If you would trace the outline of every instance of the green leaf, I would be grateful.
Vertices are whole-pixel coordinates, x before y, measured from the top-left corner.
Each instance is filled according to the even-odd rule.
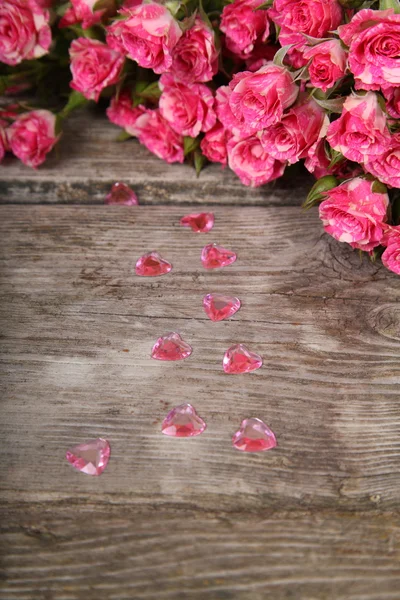
[[[270,8],[273,4],[273,0],[267,0],[267,1],[258,6],[255,10],[264,10]]]
[[[197,177],[199,177],[202,170],[207,161],[206,157],[203,155],[199,149],[196,149],[194,153],[194,165],[196,172]]]
[[[327,175],[327,176],[320,178],[314,185],[311,189],[305,201],[302,205],[302,208],[306,210],[314,206],[326,198],[323,193],[337,186],[338,182],[336,178],[331,175]]]
[[[199,144],[199,140],[196,138],[194,138],[186,136],[185,138],[184,136],[184,155],[186,156],[198,148]]]
[[[318,38],[311,36],[308,35],[304,33],[302,33],[303,37],[307,39],[308,45],[312,46],[317,45],[326,41],[329,41],[333,39],[331,38]]]
[[[69,4],[70,3],[64,3],[55,7],[55,11],[56,15],[61,17],[64,16],[65,13],[68,8]]]
[[[123,142],[127,140],[132,138],[133,136],[126,131],[124,130],[122,130],[116,138],[116,141],[119,142]]]
[[[334,99],[330,99],[326,100],[320,99],[314,94],[314,100],[323,108],[328,111],[332,113],[342,113],[343,107],[344,101],[345,103],[346,98],[340,97]]]
[[[283,67],[284,66],[283,61],[288,51],[293,45],[294,44],[292,44],[281,47],[274,56],[273,61],[275,65]]]
[[[161,91],[158,84],[158,80],[147,85],[144,89],[140,91],[136,91],[137,95],[144,99],[149,100],[157,100],[159,99],[161,95]]]
[[[400,4],[399,0],[380,0],[379,3],[379,10],[386,10],[391,8],[393,9],[395,13],[399,14],[400,12]]]
[[[67,103],[64,107],[60,112],[58,116],[62,119],[68,117],[71,112],[76,109],[88,103],[88,100],[79,92],[73,89],[70,93],[69,98]]]
[[[386,185],[385,185],[381,182],[379,180],[375,180],[372,184],[371,189],[373,193],[387,194],[388,191]]]

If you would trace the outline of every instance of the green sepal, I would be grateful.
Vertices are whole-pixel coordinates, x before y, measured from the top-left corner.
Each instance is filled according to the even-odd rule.
[[[76,109],[83,106],[89,102],[81,93],[75,90],[72,90],[69,95],[68,101],[64,108],[57,115],[62,119],[68,117],[71,112]]]
[[[196,173],[196,176],[199,177],[201,172],[205,165],[207,161],[206,157],[201,153],[200,149],[196,149],[194,153],[194,165]]]
[[[344,155],[340,152],[333,149],[331,149],[330,152],[331,160],[329,165],[328,168],[331,169],[345,159]]]

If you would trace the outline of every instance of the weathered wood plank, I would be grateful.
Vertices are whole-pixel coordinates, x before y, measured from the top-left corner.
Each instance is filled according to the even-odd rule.
[[[0,203],[56,203],[79,204],[103,203],[105,195],[114,181],[123,181],[133,186],[142,204],[210,203],[232,205],[299,205],[304,199],[315,179],[304,171],[292,170],[281,180],[255,190],[244,187],[234,173],[217,165],[209,165],[197,180],[194,169],[187,165],[168,165],[151,154],[135,140],[122,143],[115,142],[119,129],[107,121],[102,113],[92,110],[75,114],[66,122],[63,137],[54,153],[49,158],[47,162],[36,171],[26,167],[16,159],[8,158],[0,166]]]
[[[177,226],[182,209],[149,207],[136,209],[97,207],[4,207],[0,208],[2,256],[1,313],[2,423],[3,459],[0,463],[1,488],[6,501],[47,502],[72,499],[85,505],[95,494],[107,503],[140,506],[189,506],[207,510],[252,510],[274,508],[398,509],[400,497],[400,413],[398,395],[400,372],[400,311],[398,278],[377,264],[373,265],[323,235],[315,215],[301,213],[299,209],[217,208],[215,230],[203,237]],[[76,474],[64,461],[64,450],[69,444],[100,435],[107,436],[112,442],[112,460],[106,474],[97,480]],[[279,448],[262,456],[246,456],[232,450],[229,438],[243,417],[255,415],[264,419],[278,435]],[[191,400],[209,425],[206,434],[190,441],[169,439],[159,434],[160,423],[168,407]],[[236,342],[244,342],[262,354],[266,365],[256,373],[235,377],[224,375],[221,366],[223,351]],[[165,364],[149,359],[150,346],[159,335],[172,330],[179,331],[195,347],[191,358],[179,364]],[[243,308],[230,322],[210,323],[201,308],[202,295],[212,290],[234,292],[243,300]],[[205,272],[199,264],[199,252],[205,241],[218,241],[238,251],[238,262],[219,272]],[[175,264],[172,274],[156,280],[134,277],[133,264],[140,254],[155,247]]]
[[[4,513],[2,544],[4,580],[0,586],[0,598],[7,600],[117,600],[125,599],[202,600],[264,600],[270,596],[280,600],[397,600],[400,587],[400,522],[398,516],[369,514],[360,515],[321,513],[317,516],[306,512],[288,514],[283,512],[248,515],[237,513],[216,513],[208,515],[188,510],[142,512],[134,509],[101,505],[101,496],[93,494],[91,503],[86,506],[18,507]]]

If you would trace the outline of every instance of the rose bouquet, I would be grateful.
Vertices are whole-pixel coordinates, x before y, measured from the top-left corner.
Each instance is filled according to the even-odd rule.
[[[335,238],[369,254],[372,260],[382,257],[383,265],[400,275],[400,0],[163,0],[72,0],[66,3],[49,0],[0,0],[0,92],[11,99],[0,108],[0,161],[8,151],[33,168],[38,167],[60,138],[64,121],[73,110],[90,101],[104,104],[109,121],[123,129],[117,138],[122,141],[134,136],[154,154],[169,163],[189,161],[199,173],[209,161],[231,168],[245,185],[260,186],[280,177],[288,166],[300,161],[317,179],[303,207],[318,206],[324,229]],[[26,92],[29,102],[21,99]]]

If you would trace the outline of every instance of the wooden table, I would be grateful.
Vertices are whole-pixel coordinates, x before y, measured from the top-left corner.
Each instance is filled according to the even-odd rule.
[[[400,391],[400,279],[323,234],[316,212],[303,213],[299,207],[309,182],[301,178],[256,190],[244,189],[231,173],[212,166],[197,181],[189,167],[168,167],[132,142],[121,145],[112,142],[117,130],[98,118],[72,120],[59,153],[65,156],[34,173],[12,161],[0,174],[3,205],[0,209],[1,289],[2,452],[0,461],[2,533],[2,600],[266,600],[398,600],[400,596]],[[113,457],[101,478],[91,478],[75,472],[64,459],[66,447],[99,435],[110,439]],[[245,455],[231,448],[230,438],[242,419],[253,415],[264,419],[278,435],[278,449],[261,455]],[[191,440],[170,439],[160,434],[160,424],[168,409],[190,400],[209,426],[203,435]],[[241,377],[225,375],[220,364],[225,349],[241,341],[264,356],[263,369]],[[169,331],[178,331],[195,348],[192,357],[180,363],[161,363],[148,358],[154,339]],[[230,321],[211,323],[200,306],[204,294],[211,291],[235,293],[244,305]],[[205,242],[216,241],[238,251],[237,263],[216,273],[203,270],[198,257]],[[198,236],[178,225],[180,216],[191,209],[184,204],[204,202],[217,215],[214,231]],[[172,274],[156,279],[136,278],[133,269],[137,256],[156,248],[175,265]],[[100,206],[106,188],[118,178],[134,184],[144,205],[138,208]]]

